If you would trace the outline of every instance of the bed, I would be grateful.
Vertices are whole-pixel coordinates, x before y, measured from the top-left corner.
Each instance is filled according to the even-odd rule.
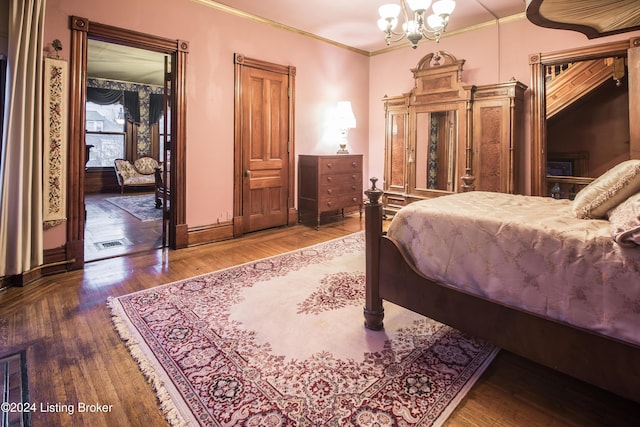
[[[384,299],[491,342],[502,348],[640,403],[640,245],[640,223],[631,231],[614,227],[613,215],[624,208],[640,220],[640,161],[630,161],[597,179],[571,201],[541,197],[478,192],[458,193],[411,204],[397,212],[385,234],[382,227],[383,213],[375,178],[371,189],[366,191],[369,201],[365,207],[366,251],[366,282],[365,327],[375,330],[383,329]],[[629,215],[623,219],[619,214],[615,223],[629,225]]]

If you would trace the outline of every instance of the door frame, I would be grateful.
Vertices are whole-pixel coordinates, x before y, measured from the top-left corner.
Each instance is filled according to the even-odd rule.
[[[627,57],[629,48],[640,47],[640,38],[636,37],[631,39],[575,49],[549,53],[538,53],[529,55],[531,82],[530,114],[531,118],[531,195],[546,196],[547,125],[546,116],[546,96],[545,71],[547,66],[557,65],[572,62],[616,56],[622,56]],[[631,135],[631,143],[630,153],[633,159],[640,154],[640,135]],[[635,123],[640,117],[640,110],[630,108],[630,123]],[[630,107],[636,104],[638,100],[632,100],[632,90],[630,86],[629,90],[630,100]]]
[[[68,197],[68,209],[66,247],[66,257],[71,269],[82,269],[84,264],[85,201],[84,197],[85,167],[85,113],[87,70],[88,40],[93,39],[159,52],[171,56],[172,71],[171,76],[172,95],[171,100],[171,128],[172,134],[171,147],[172,163],[170,180],[172,186],[169,217],[169,248],[176,249],[186,247],[188,243],[186,216],[185,192],[186,117],[186,62],[189,46],[187,41],[163,38],[90,21],[86,18],[70,16],[71,41],[70,56],[71,83],[69,104]]]
[[[288,162],[289,166],[287,208],[288,212],[287,219],[287,225],[297,224],[298,216],[295,207],[295,145],[294,141],[295,117],[295,82],[296,68],[292,66],[285,66],[247,57],[241,54],[234,53],[235,74],[234,93],[234,189],[233,216],[233,237],[239,237],[243,235],[243,184],[244,178],[242,136],[242,113],[241,109],[242,89],[242,74],[245,67],[255,68],[287,75],[289,76],[288,104],[289,120]]]

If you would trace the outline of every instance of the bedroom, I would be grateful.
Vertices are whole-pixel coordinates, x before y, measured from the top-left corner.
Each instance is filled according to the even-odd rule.
[[[296,67],[295,154],[334,153],[337,147],[321,145],[325,131],[323,117],[338,100],[351,100],[358,126],[349,133],[350,152],[365,154],[364,179],[373,175],[382,176],[384,143],[384,112],[381,100],[383,96],[404,93],[412,87],[411,69],[434,45],[426,43],[416,51],[407,48],[395,50],[371,57],[317,40],[207,7],[200,2],[187,1],[173,2],[159,9],[155,2],[112,2],[96,5],[78,1],[49,1],[46,9],[45,42],[59,38],[63,43],[62,57],[70,58],[69,15],[85,17],[92,21],[149,34],[189,41],[187,88],[189,96],[187,115],[186,185],[184,225],[187,229],[186,245],[190,245],[233,236],[233,224],[226,222],[227,212],[234,212],[234,131],[233,127],[234,77],[233,55],[238,52],[248,57]],[[553,52],[628,38],[638,33],[616,35],[599,40],[589,40],[580,33],[539,28],[520,17],[481,28],[473,32],[444,37],[437,47],[466,60],[464,80],[476,84],[488,84],[505,81],[514,77],[528,85],[530,78],[528,55],[537,52]],[[68,242],[68,231],[63,225],[45,232],[43,249],[53,262],[65,257],[63,246]],[[222,212],[222,228],[217,222]],[[385,46],[381,37],[381,50]]]

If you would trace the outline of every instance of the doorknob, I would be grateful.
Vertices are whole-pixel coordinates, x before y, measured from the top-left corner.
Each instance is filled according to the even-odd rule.
[[[247,170],[245,170],[244,175],[247,179],[248,177],[249,179],[251,172],[248,168]]]

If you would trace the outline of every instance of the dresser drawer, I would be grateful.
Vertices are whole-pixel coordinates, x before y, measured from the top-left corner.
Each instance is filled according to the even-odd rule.
[[[323,174],[320,178],[319,185],[326,185],[330,184],[335,185],[351,184],[355,184],[362,183],[362,175],[359,173],[345,173],[339,174],[332,173],[328,174]]]
[[[319,172],[321,175],[328,174],[338,174],[352,172],[360,172],[362,169],[362,167],[360,159],[350,158],[339,159],[335,158],[322,158],[319,162]]]
[[[319,204],[322,211],[337,209],[341,209],[346,207],[357,206],[362,204],[362,196],[357,195],[353,194],[354,195],[345,195],[339,196],[321,197],[319,200]]]
[[[327,196],[333,196],[354,194],[358,194],[362,192],[361,185],[362,184],[354,182],[352,183],[332,184],[324,185],[320,185],[320,197]]]

